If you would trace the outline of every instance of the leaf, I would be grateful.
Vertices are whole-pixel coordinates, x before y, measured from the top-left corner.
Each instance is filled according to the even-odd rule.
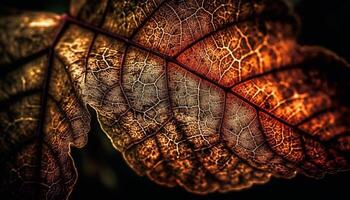
[[[85,145],[89,128],[89,116],[85,109],[80,102],[72,87],[69,76],[66,72],[64,67],[54,56],[52,50],[48,49],[51,43],[55,43],[55,35],[61,20],[59,16],[46,13],[26,13],[1,19],[0,30],[8,30],[1,34],[0,41],[2,53],[0,59],[1,66],[0,93],[0,150],[0,192],[3,199],[66,199],[72,190],[77,178],[74,164],[70,155],[70,145],[81,147]]]
[[[62,16],[62,28],[57,30],[55,38],[51,33],[54,28],[41,16],[40,28],[30,27],[30,23],[20,23],[24,18],[10,19],[0,26],[2,30],[19,30],[18,35],[30,40],[27,46],[18,39],[7,40],[6,34],[13,36],[6,31],[1,40],[1,62],[7,65],[0,68],[5,74],[1,79],[1,102],[5,102],[1,114],[1,142],[6,146],[1,151],[5,177],[1,183],[6,191],[21,190],[14,195],[27,194],[27,181],[20,182],[18,177],[29,176],[30,183],[39,183],[44,188],[36,186],[31,195],[47,196],[60,199],[69,195],[76,178],[74,167],[69,155],[69,144],[80,147],[86,143],[86,134],[89,129],[89,118],[85,104],[95,109],[101,126],[117,150],[121,152],[132,169],[140,175],[145,175],[159,184],[170,186],[179,185],[194,193],[237,190],[268,182],[271,177],[292,178],[298,173],[314,177],[349,169],[350,138],[348,89],[350,82],[346,79],[350,76],[349,64],[330,51],[317,47],[301,46],[296,41],[298,22],[293,14],[283,2],[270,0],[250,1],[241,0],[223,1],[89,1],[77,0],[72,3],[70,16]],[[29,103],[12,101],[16,95],[29,99],[29,86],[23,87],[23,81],[32,88],[41,88],[41,97],[36,97],[36,112],[30,111],[25,115]],[[36,135],[39,140],[37,151],[24,149],[25,158],[12,153],[30,135]],[[36,159],[35,172],[23,171],[23,176],[13,171]],[[37,64],[45,53],[39,54],[46,46],[49,50],[46,64]],[[34,45],[33,35],[44,41],[54,38],[51,42]],[[25,72],[32,67],[40,69],[37,76]],[[44,157],[51,148],[58,159]],[[29,115],[33,122],[17,123]],[[51,98],[58,102],[55,110],[51,104]],[[29,19],[35,21],[33,14],[29,14]]]

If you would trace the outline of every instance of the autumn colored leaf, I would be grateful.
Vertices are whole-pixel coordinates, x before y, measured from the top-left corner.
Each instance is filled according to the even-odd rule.
[[[297,43],[298,21],[288,6],[277,0],[238,0],[216,1],[193,0],[185,1],[138,1],[98,0],[91,1],[77,0],[72,2],[70,14],[61,16],[47,13],[24,13],[2,17],[0,21],[0,179],[0,193],[9,198],[55,199],[68,198],[78,177],[70,153],[70,146],[83,147],[87,141],[90,121],[87,104],[95,110],[100,124],[115,148],[122,153],[126,161],[137,174],[145,175],[161,185],[172,186],[179,185],[191,192],[203,194],[218,191],[223,192],[241,189],[268,182],[271,177],[292,178],[298,173],[318,178],[328,174],[349,169],[350,137],[350,104],[346,94],[350,84],[350,71],[349,64],[330,51],[319,47],[302,46]]]

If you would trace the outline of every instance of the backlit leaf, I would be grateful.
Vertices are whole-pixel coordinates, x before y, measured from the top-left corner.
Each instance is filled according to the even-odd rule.
[[[115,1],[111,0],[93,1],[76,0],[72,2],[70,15],[57,16],[45,13],[38,14],[28,13],[17,16],[8,16],[0,22],[0,28],[3,32],[0,38],[0,97],[1,191],[17,196],[29,195],[34,198],[48,198],[59,199],[68,197],[76,180],[75,168],[69,154],[71,145],[81,147],[85,144],[90,120],[86,105],[91,106],[96,112],[99,123],[117,150],[121,152],[132,169],[139,175],[145,175],[159,184],[170,186],[179,185],[191,192],[202,193],[237,190],[268,182],[271,177],[292,178],[298,173],[317,178],[332,173],[349,169],[350,135],[350,105],[347,92],[349,85],[350,69],[348,63],[333,53],[320,47],[301,46],[296,41],[298,21],[285,3],[275,0],[179,1],[175,0],[165,1]]]

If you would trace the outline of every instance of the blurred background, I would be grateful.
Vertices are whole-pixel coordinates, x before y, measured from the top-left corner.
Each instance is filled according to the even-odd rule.
[[[102,199],[133,199],[142,197],[146,199],[150,198],[165,199],[169,200],[174,199],[191,199],[195,200],[222,199],[235,199],[255,197],[264,198],[283,198],[287,197],[298,198],[305,198],[304,195],[309,193],[314,198],[321,198],[327,195],[332,194],[334,198],[343,198],[347,196],[349,188],[350,172],[333,175],[329,175],[320,180],[310,179],[302,176],[298,176],[291,180],[272,179],[268,184],[254,187],[248,190],[244,190],[239,192],[233,192],[222,194],[217,193],[204,196],[200,196],[191,194],[178,187],[172,188],[166,188],[158,185],[152,182],[147,178],[143,177],[138,177],[125,163],[120,153],[114,150],[110,142],[106,136],[101,130],[97,122],[96,118],[93,118],[91,131],[89,134],[89,143],[82,149],[72,149],[72,155],[75,161],[79,174],[79,178],[77,183],[71,196],[73,200],[85,198],[93,199],[97,198]],[[289,0],[300,18],[302,23],[301,31],[299,37],[299,42],[303,44],[318,45],[325,47],[334,51],[350,62],[350,0],[334,0],[330,1],[310,0]],[[6,12],[10,9],[21,10],[48,11],[63,13],[68,11],[69,5],[69,0],[0,0],[0,12]]]

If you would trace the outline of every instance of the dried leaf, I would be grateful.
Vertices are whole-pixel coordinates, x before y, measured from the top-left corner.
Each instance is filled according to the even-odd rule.
[[[216,1],[93,1],[75,0],[71,7],[71,17],[27,13],[21,16],[7,17],[0,25],[0,29],[5,32],[0,39],[1,65],[0,103],[2,109],[0,113],[2,179],[1,188],[5,191],[16,191],[15,195],[30,195],[34,197],[60,199],[69,195],[76,178],[73,164],[69,155],[70,144],[79,147],[85,145],[90,118],[84,105],[89,105],[96,110],[100,124],[118,151],[122,152],[126,161],[140,175],[145,175],[159,184],[170,186],[179,185],[194,193],[237,190],[268,182],[271,177],[292,178],[298,173],[314,177],[349,169],[350,135],[350,106],[346,92],[350,84],[348,80],[350,73],[349,64],[330,51],[317,47],[300,46],[296,41],[298,22],[293,14],[285,4],[279,1],[268,0],[250,1],[246,0]],[[56,28],[60,22],[62,28]]]

